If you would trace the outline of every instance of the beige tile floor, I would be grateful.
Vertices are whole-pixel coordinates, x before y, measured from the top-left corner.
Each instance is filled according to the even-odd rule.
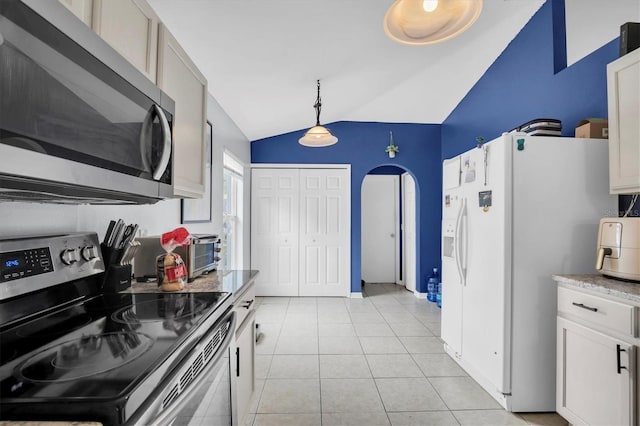
[[[263,334],[256,347],[257,384],[247,424],[257,426],[270,425],[287,426],[352,425],[356,426],[403,425],[567,425],[566,421],[554,413],[511,414],[505,411],[444,352],[440,333],[440,310],[434,305],[393,284],[366,284],[363,290],[364,299],[273,297],[257,298],[257,320]]]

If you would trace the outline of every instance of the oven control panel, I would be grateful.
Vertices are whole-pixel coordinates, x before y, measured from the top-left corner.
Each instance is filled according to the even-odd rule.
[[[57,235],[17,237],[0,239],[0,301],[23,294],[103,273],[104,265],[96,233],[71,233]]]
[[[39,248],[0,253],[0,281],[7,281],[50,272],[53,270],[53,266],[49,247],[41,247]]]

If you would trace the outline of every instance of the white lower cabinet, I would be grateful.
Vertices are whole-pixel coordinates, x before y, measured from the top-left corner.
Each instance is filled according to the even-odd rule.
[[[598,425],[632,425],[634,380],[631,376],[634,350],[633,346],[625,342],[595,331],[571,321],[558,318],[558,354],[557,411],[573,424]]]
[[[628,305],[631,310],[627,321],[611,321],[618,318],[621,311],[617,303],[600,297],[560,287],[558,296],[556,386],[556,411],[573,425],[636,425],[637,396],[636,343],[633,337],[635,329],[630,337],[627,328],[635,323],[634,306]]]
[[[255,313],[252,313],[241,326],[236,333],[236,371],[234,372],[236,376],[236,386],[235,393],[237,409],[234,411],[236,412],[239,426],[245,424],[245,419],[249,411],[251,401],[255,387]]]
[[[255,388],[255,355],[256,327],[255,294],[254,287],[252,283],[250,288],[235,302],[234,307],[237,318],[237,325],[235,333],[235,345],[231,349],[232,360],[231,364],[232,420],[233,426],[246,424],[246,420]]]

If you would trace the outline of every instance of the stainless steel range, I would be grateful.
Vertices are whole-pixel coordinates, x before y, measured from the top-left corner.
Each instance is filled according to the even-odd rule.
[[[228,349],[236,324],[229,293],[147,293],[141,294],[100,292],[104,266],[96,233],[6,239],[0,240],[0,420],[74,420],[97,421],[110,425],[133,424],[169,424],[189,404],[189,398],[202,384],[218,377],[228,377],[229,362]],[[230,421],[230,413],[216,412],[217,417]]]

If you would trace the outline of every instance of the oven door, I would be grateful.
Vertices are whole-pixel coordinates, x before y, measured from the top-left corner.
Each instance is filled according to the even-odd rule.
[[[188,424],[193,421],[214,426],[230,426],[232,421],[229,347],[233,339],[236,322],[236,313],[230,309],[211,329],[177,367],[174,374],[150,395],[148,403],[130,420],[129,425],[144,426],[164,426],[172,424]]]

